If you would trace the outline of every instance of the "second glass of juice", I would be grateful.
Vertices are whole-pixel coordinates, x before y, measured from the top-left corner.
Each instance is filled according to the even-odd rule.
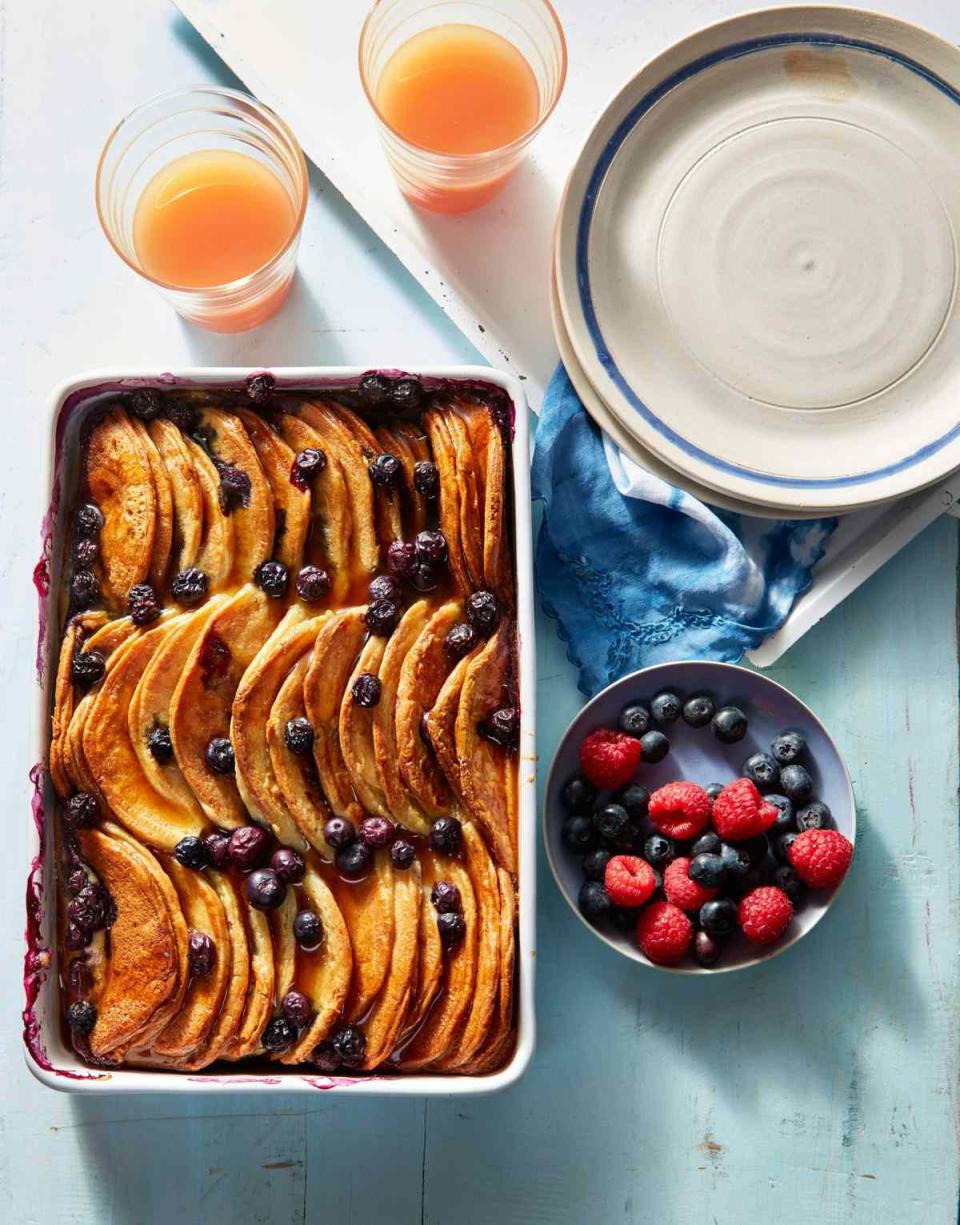
[[[566,47],[560,22],[548,0],[432,0],[379,0],[367,17],[360,38],[359,56],[362,84],[379,122],[385,151],[404,195],[423,208],[446,213],[465,212],[486,203],[498,192],[522,158],[529,143],[551,113],[561,93],[566,73]]]
[[[98,167],[96,188],[98,213],[107,238],[126,262],[163,292],[182,316],[201,327],[222,332],[244,331],[271,317],[285,299],[293,279],[308,190],[307,170],[301,149],[289,129],[273,112],[239,91],[202,87],[165,95],[143,105],[121,122],[108,139]]]

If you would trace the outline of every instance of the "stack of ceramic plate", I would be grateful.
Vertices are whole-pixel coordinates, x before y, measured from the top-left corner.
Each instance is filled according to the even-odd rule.
[[[906,495],[960,468],[960,308],[956,300],[960,203],[960,51],[934,36],[901,21],[848,9],[797,6],[744,15],[703,30],[654,59],[618,93],[591,132],[568,179],[558,220],[554,268],[554,325],[563,361],[589,413],[642,466],[708,501],[749,513],[797,516],[850,511]]]

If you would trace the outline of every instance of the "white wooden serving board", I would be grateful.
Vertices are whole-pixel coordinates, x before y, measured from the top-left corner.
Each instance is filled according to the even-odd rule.
[[[372,0],[174,0],[180,11],[250,90],[289,121],[308,155],[490,363],[520,376],[535,410],[558,359],[550,322],[549,283],[554,218],[567,171],[590,127],[616,88],[654,54],[698,27],[748,9],[775,5],[721,0],[554,0],[567,36],[570,66],[564,95],[529,156],[502,194],[484,209],[461,217],[438,216],[412,208],[401,196],[382,155],[376,128],[358,79],[357,52],[359,29]],[[818,569],[815,587],[799,601],[786,626],[751,657],[765,667],[960,496],[960,480],[892,506],[846,517]],[[960,43],[960,6],[953,0],[886,0],[886,10]]]

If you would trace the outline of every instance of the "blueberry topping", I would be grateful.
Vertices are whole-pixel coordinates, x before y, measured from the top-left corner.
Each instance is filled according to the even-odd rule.
[[[371,373],[364,376],[360,381],[357,389],[360,400],[363,405],[370,408],[382,406],[389,400],[392,390],[391,380],[387,376],[377,373]]]
[[[797,832],[789,832],[774,842],[773,850],[776,858],[781,864],[789,864],[789,848],[799,835]]]
[[[398,839],[390,846],[390,857],[394,868],[401,870],[409,869],[416,858],[416,850],[412,843],[404,839]]]
[[[723,884],[725,872],[723,860],[720,854],[705,853],[694,856],[691,860],[688,869],[688,877],[705,888],[718,888]]]
[[[85,690],[90,688],[101,680],[105,673],[105,659],[102,653],[96,650],[75,652],[71,662],[71,677],[77,687]]]
[[[399,460],[393,455],[389,453],[383,453],[375,457],[368,466],[368,472],[374,484],[386,489],[392,489],[396,483],[401,473],[401,465]]]
[[[259,867],[266,861],[270,846],[270,838],[264,829],[255,825],[248,825],[232,831],[229,838],[230,861],[239,871],[248,872]]]
[[[743,880],[753,866],[749,852],[744,846],[736,846],[724,843],[720,848],[720,857],[727,880]]]
[[[579,811],[590,808],[596,798],[597,790],[593,783],[581,774],[575,774],[568,779],[563,788],[561,795],[564,806],[571,811]]]
[[[213,970],[216,959],[216,948],[214,942],[209,934],[195,930],[191,930],[188,939],[188,961],[191,974],[195,976],[205,976]]]
[[[74,572],[71,584],[71,596],[77,607],[83,609],[88,608],[100,601],[100,587],[98,579],[91,569],[79,569]]]
[[[78,951],[82,949],[87,945],[89,938],[89,933],[83,928],[74,922],[69,921],[65,933],[65,946],[68,951]]]
[[[635,703],[623,708],[618,719],[618,727],[620,731],[639,739],[649,730],[651,718],[649,710],[643,704]]]
[[[372,709],[379,704],[382,692],[381,682],[377,676],[371,673],[362,673],[354,680],[351,690],[354,702],[359,706],[366,709]]]
[[[393,822],[386,818],[378,816],[371,816],[364,819],[360,828],[360,840],[369,847],[373,849],[384,849],[390,845],[395,836],[396,828]]]
[[[129,398],[129,407],[134,416],[145,422],[151,422],[161,415],[162,408],[162,402],[160,394],[157,390],[150,388],[142,388],[133,392]]]
[[[203,840],[208,850],[210,866],[221,870],[227,868],[231,861],[230,847],[231,843],[229,836],[218,831],[204,835]]]
[[[329,592],[331,587],[331,579],[327,572],[318,566],[309,565],[301,568],[296,581],[296,587],[297,595],[304,601],[308,603],[316,603],[322,601]]]
[[[460,821],[454,817],[439,817],[432,823],[428,837],[430,848],[439,853],[450,855],[455,854],[460,850],[462,841],[462,827]]]
[[[299,716],[286,722],[284,729],[284,743],[291,752],[298,756],[306,756],[311,752],[314,744],[315,736],[310,720],[304,716]]]
[[[676,722],[680,717],[682,706],[679,697],[671,692],[663,692],[654,697],[650,709],[653,720],[660,725],[666,725]]]
[[[462,622],[454,625],[448,632],[444,640],[444,649],[451,660],[458,661],[467,655],[476,645],[479,639],[476,630],[468,622]]]
[[[428,593],[436,589],[440,582],[440,573],[437,567],[431,563],[417,562],[412,568],[408,576],[409,583],[415,590],[421,593]]]
[[[309,1000],[303,993],[292,989],[283,998],[281,1005],[282,1014],[290,1023],[300,1028],[304,1027],[310,1020],[312,1012]]]
[[[764,798],[766,802],[771,804],[777,808],[778,814],[775,822],[770,831],[773,836],[785,833],[795,831],[796,827],[795,820],[795,811],[792,803],[786,796],[779,794],[767,794]]]
[[[801,832],[811,829],[835,829],[835,823],[830,810],[826,804],[820,801],[814,801],[801,808],[796,817],[796,828]]]
[[[329,1040],[323,1040],[315,1047],[311,1055],[311,1062],[322,1074],[333,1074],[341,1068],[341,1061],[333,1042]]]
[[[71,870],[67,875],[65,879],[65,886],[68,893],[72,896],[76,896],[89,883],[89,879],[86,872],[82,867],[78,867]]]
[[[713,966],[718,961],[721,951],[721,945],[705,930],[700,930],[695,933],[693,948],[694,958],[699,965],[706,968]]]
[[[274,560],[268,560],[259,564],[256,568],[253,575],[254,580],[264,593],[272,598],[282,598],[286,593],[289,580],[288,568],[281,562]]]
[[[700,854],[719,854],[721,850],[721,841],[718,835],[712,831],[708,831],[700,836],[693,844],[690,852],[692,856]]]
[[[655,834],[646,839],[643,849],[643,856],[653,867],[664,867],[676,857],[676,847],[672,840],[660,834]]]
[[[812,778],[804,766],[794,764],[789,764],[781,768],[780,777],[780,789],[795,804],[803,804],[810,798],[813,788]]]
[[[225,737],[214,737],[209,742],[205,751],[205,760],[208,767],[214,772],[221,775],[228,775],[234,772],[235,764],[235,754],[230,740]]]
[[[161,606],[157,593],[149,583],[140,583],[133,586],[128,593],[128,612],[134,624],[141,627],[155,622],[161,615]]]
[[[74,958],[69,965],[67,975],[67,985],[70,992],[74,995],[83,995],[90,991],[93,985],[93,978],[91,970],[83,958]]]
[[[362,1066],[366,1047],[366,1040],[361,1030],[356,1025],[345,1025],[336,1032],[332,1040],[334,1048],[344,1066],[352,1069],[356,1069]]]
[[[627,811],[630,818],[635,821],[639,821],[647,815],[650,796],[647,788],[637,782],[626,786],[615,794],[614,801],[622,805]]]
[[[319,916],[313,910],[303,909],[298,912],[293,923],[293,933],[298,944],[305,952],[310,952],[319,947],[323,939],[323,926]]]
[[[304,879],[305,869],[305,864],[300,854],[291,848],[285,847],[279,847],[272,855],[270,865],[282,883],[291,885],[300,883]]]
[[[419,461],[414,464],[413,480],[414,489],[424,498],[429,501],[433,501],[439,496],[440,488],[439,472],[437,466],[429,461]]]
[[[67,1008],[67,1022],[73,1033],[79,1036],[88,1036],[93,1030],[97,1020],[97,1013],[95,1007],[88,1001],[76,1001]]]
[[[584,878],[588,880],[603,881],[607,864],[612,857],[612,851],[602,848],[591,851],[585,855],[582,861],[582,867]]]
[[[739,708],[732,706],[726,706],[717,711],[712,720],[711,726],[715,737],[722,743],[731,744],[740,741],[746,735],[748,724],[747,718]]]
[[[99,806],[95,795],[88,792],[79,792],[68,799],[64,807],[64,820],[70,829],[82,829],[89,828],[96,824],[99,816]]]
[[[651,763],[656,763],[664,759],[669,752],[670,744],[668,738],[661,732],[655,729],[647,732],[640,738],[642,760]]]
[[[164,406],[164,411],[167,418],[182,431],[188,433],[193,431],[197,423],[197,411],[194,405],[184,398],[172,398],[168,397]]]
[[[357,832],[352,822],[346,818],[332,817],[325,823],[323,833],[325,839],[330,846],[335,849],[346,847],[357,840]]]
[[[520,711],[514,707],[506,707],[493,712],[487,721],[479,726],[480,733],[491,742],[505,749],[514,750],[518,748],[519,742],[520,720]]]
[[[158,724],[149,731],[147,738],[147,746],[154,759],[160,764],[167,764],[173,759],[174,751],[169,726]]]
[[[603,884],[597,881],[588,880],[581,886],[578,896],[578,906],[584,917],[591,923],[596,923],[604,919],[609,914],[611,907],[610,899]]]
[[[699,728],[706,726],[714,716],[715,708],[713,701],[707,695],[697,695],[690,698],[682,705],[682,717],[689,726]]]
[[[418,533],[414,542],[416,557],[419,562],[435,565],[442,565],[446,563],[448,555],[447,541],[443,533],[437,530],[425,530]]]
[[[269,1052],[278,1052],[287,1049],[295,1040],[297,1036],[296,1026],[284,1016],[279,1016],[271,1019],[264,1030],[261,1041],[265,1050]]]
[[[800,908],[806,899],[807,888],[791,865],[787,864],[778,867],[774,872],[771,879],[771,883],[782,890],[787,896],[795,910]]]
[[[462,914],[450,912],[438,914],[437,925],[442,946],[446,950],[451,950],[461,943],[466,933],[466,922]]]
[[[258,909],[267,911],[278,908],[283,902],[286,895],[286,887],[275,872],[269,868],[258,868],[248,875],[246,885],[246,896],[251,905]]]
[[[394,540],[388,545],[386,553],[386,561],[387,567],[391,574],[402,579],[409,577],[416,562],[416,550],[413,543],[400,540]]]
[[[309,447],[302,450],[296,455],[293,466],[293,475],[302,487],[309,485],[324,469],[327,463],[327,458],[324,452],[318,448]]]
[[[68,904],[66,913],[68,920],[89,933],[111,925],[115,916],[111,896],[102,885],[88,882]]]
[[[248,377],[246,381],[246,392],[249,399],[258,406],[269,403],[276,391],[276,381],[273,375],[268,372],[259,372]]]
[[[771,745],[771,752],[775,760],[781,765],[787,765],[796,763],[805,750],[805,740],[798,732],[785,732],[776,737]]]
[[[431,891],[431,902],[438,913],[462,913],[462,900],[459,888],[450,881],[440,880],[435,883]]]
[[[79,538],[74,542],[72,554],[75,566],[79,569],[88,569],[94,565],[99,553],[99,547],[97,541],[91,538]]]
[[[772,757],[766,753],[758,752],[750,756],[743,764],[742,773],[753,782],[762,791],[776,786],[779,780],[780,768]]]
[[[77,509],[75,517],[75,530],[78,537],[86,539],[92,539],[99,535],[104,523],[104,517],[98,506],[94,503],[84,503]]]
[[[501,614],[500,607],[496,597],[491,591],[483,590],[472,593],[466,600],[466,613],[468,621],[482,637],[489,637],[497,627]]]
[[[575,813],[564,821],[561,831],[561,839],[570,851],[582,854],[593,849],[596,844],[596,835],[591,817],[585,813]]]
[[[593,814],[593,822],[594,828],[599,837],[608,840],[615,840],[623,831],[629,819],[628,813],[624,807],[615,803],[611,803],[600,808]]]
[[[337,851],[336,858],[337,867],[342,876],[348,879],[358,879],[363,876],[369,871],[372,861],[372,853],[369,847],[362,842],[355,841]]]
[[[209,580],[207,574],[198,567],[190,567],[179,572],[173,580],[171,587],[171,593],[174,600],[185,607],[193,607],[198,605],[207,597],[209,586]]]
[[[403,596],[398,583],[391,575],[378,575],[368,584],[368,598],[371,603],[380,600],[388,600],[399,605]]]
[[[395,603],[389,600],[384,599],[375,601],[368,605],[364,618],[367,626],[371,634],[381,637],[389,637],[396,626],[399,616],[399,608]]]
[[[203,839],[199,837],[188,835],[179,840],[174,850],[174,856],[181,865],[187,868],[198,870],[206,868],[210,863],[210,851]]]
[[[735,929],[737,921],[737,906],[730,900],[723,897],[706,902],[701,908],[699,914],[700,925],[710,936],[719,937],[727,935]]]
[[[415,412],[421,407],[424,397],[423,387],[418,378],[404,376],[394,380],[390,393],[391,406],[399,413],[410,413]]]

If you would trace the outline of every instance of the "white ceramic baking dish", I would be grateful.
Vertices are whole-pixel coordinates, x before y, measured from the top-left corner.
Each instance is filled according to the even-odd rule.
[[[27,887],[24,1035],[27,1066],[42,1083],[66,1092],[329,1092],[372,1095],[468,1095],[492,1092],[517,1081],[529,1063],[535,1044],[534,987],[536,889],[536,834],[535,660],[528,455],[527,407],[522,386],[516,378],[485,367],[455,366],[411,370],[425,380],[451,380],[503,389],[514,407],[513,491],[520,674],[521,746],[519,761],[519,844],[518,1043],[512,1060],[496,1074],[472,1077],[416,1075],[328,1076],[269,1068],[263,1071],[223,1065],[204,1075],[120,1068],[106,1072],[87,1068],[63,1040],[59,1023],[52,840],[46,836],[52,813],[53,790],[47,772],[52,687],[59,645],[58,599],[63,530],[59,509],[61,490],[66,507],[75,484],[79,429],[86,415],[112,393],[141,386],[240,387],[253,371],[242,368],[188,368],[160,373],[155,370],[94,370],[67,381],[54,391],[49,409],[50,440],[42,476],[51,498],[42,527],[43,554],[34,578],[40,597],[40,627],[37,660],[39,685],[36,709],[36,764],[30,774],[34,783],[32,860]],[[311,390],[354,384],[370,367],[280,367],[270,369],[281,389]]]

